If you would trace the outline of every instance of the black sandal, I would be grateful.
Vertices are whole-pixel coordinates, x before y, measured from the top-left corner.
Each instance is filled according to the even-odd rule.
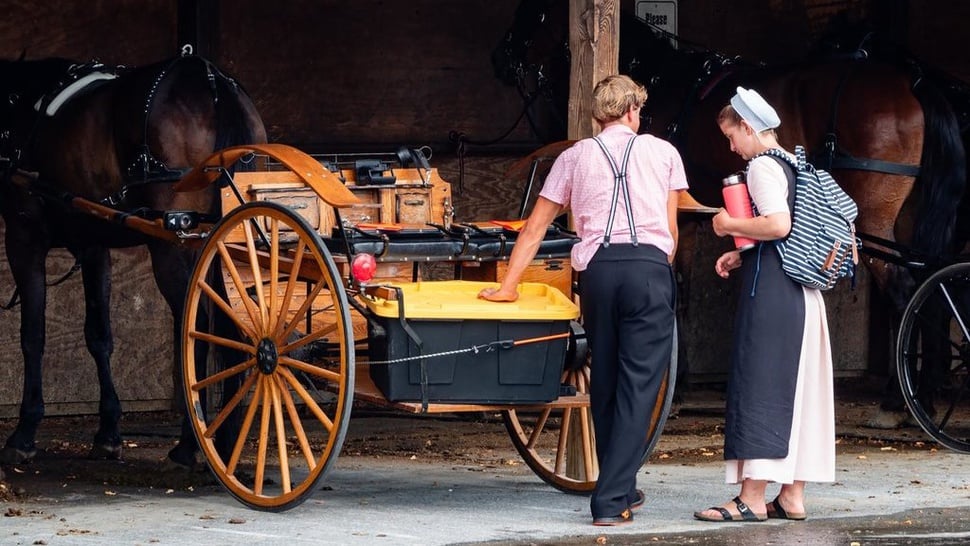
[[[804,513],[789,513],[782,507],[778,498],[777,497],[767,505],[767,517],[773,519],[784,519],[796,521],[801,521],[807,519],[807,515]]]
[[[706,515],[702,512],[695,512],[694,517],[699,520],[703,521],[718,522],[760,522],[768,520],[767,514],[761,515],[755,514],[746,504],[741,501],[739,497],[735,497],[732,501],[738,509],[738,517],[733,514],[728,510],[719,506],[713,506],[708,509],[719,512],[721,518],[714,518]]]

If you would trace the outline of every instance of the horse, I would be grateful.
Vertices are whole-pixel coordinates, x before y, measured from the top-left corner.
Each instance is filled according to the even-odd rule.
[[[85,344],[96,365],[100,392],[98,424],[91,455],[113,459],[121,456],[122,442],[119,424],[122,410],[111,376],[112,335],[108,311],[111,286],[109,249],[146,245],[151,257],[154,279],[174,318],[174,339],[179,340],[184,302],[194,260],[193,253],[171,242],[147,236],[66,205],[70,197],[80,197],[134,215],[150,216],[166,210],[192,211],[215,218],[221,212],[217,186],[194,192],[173,192],[172,183],[216,151],[234,145],[266,142],[266,130],[253,102],[241,85],[206,59],[184,51],[174,58],[135,68],[109,67],[97,62],[83,63],[61,58],[0,61],[0,160],[0,213],[5,221],[6,252],[21,307],[20,337],[24,363],[23,393],[17,423],[0,452],[0,461],[10,464],[28,460],[36,454],[35,436],[44,413],[41,366],[45,343],[46,255],[53,248],[66,248],[80,264],[86,311],[84,325]],[[177,445],[167,454],[173,462],[194,467],[197,444],[186,419]]]
[[[620,27],[619,70],[646,84],[649,96],[642,112],[641,130],[670,140],[681,152],[691,185],[690,193],[700,202],[718,206],[722,204],[720,179],[745,167],[742,160],[730,150],[716,124],[717,114],[740,86],[757,89],[777,110],[783,123],[778,131],[781,143],[804,144],[816,166],[829,170],[860,207],[856,227],[868,242],[869,258],[863,261],[881,294],[887,297],[896,315],[900,317],[921,275],[905,265],[908,256],[917,256],[931,270],[953,257],[962,241],[955,234],[958,217],[966,207],[965,194],[967,160],[964,137],[958,120],[940,85],[932,81],[940,75],[913,63],[898,61],[887,54],[877,58],[859,49],[785,65],[764,66],[693,47],[674,48],[671,35],[655,30],[633,15],[622,12]],[[517,68],[495,73],[513,85],[529,67],[542,67],[546,84],[558,96],[568,93],[568,71],[554,76],[551,69],[563,64],[550,58],[560,50],[536,51],[535,44],[559,44],[567,39],[566,12],[560,4],[546,0],[523,0],[508,33],[493,55],[493,61]],[[678,267],[684,271],[691,266],[682,259],[690,252],[678,252]],[[682,241],[691,232],[682,228]],[[549,101],[554,108],[561,100]]]

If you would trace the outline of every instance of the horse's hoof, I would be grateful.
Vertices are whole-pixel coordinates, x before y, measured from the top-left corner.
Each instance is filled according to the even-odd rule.
[[[122,446],[120,445],[94,444],[89,454],[89,458],[94,459],[120,460],[122,453]]]
[[[908,416],[908,412],[900,412],[880,409],[866,421],[863,426],[870,428],[884,430],[888,430],[900,428],[905,422]]]
[[[904,421],[902,426],[907,427],[921,428],[922,426],[912,414],[908,414]]]
[[[0,464],[20,464],[32,460],[36,455],[36,449],[33,449],[26,451],[11,447],[4,447],[0,452]]]
[[[200,466],[204,466],[197,456],[195,450],[187,449],[183,447],[179,444],[172,448],[168,453],[168,460],[173,463],[179,466],[196,472]]]
[[[206,472],[207,468],[204,462],[198,461],[188,465],[181,462],[177,462],[168,457],[160,461],[158,466],[161,473],[183,473],[187,472],[191,474]]]

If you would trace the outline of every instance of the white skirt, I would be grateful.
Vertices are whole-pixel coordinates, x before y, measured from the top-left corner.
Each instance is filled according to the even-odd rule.
[[[789,485],[795,481],[816,482],[832,482],[835,478],[835,432],[833,366],[824,300],[820,291],[812,289],[803,289],[805,297],[805,322],[795,395],[793,417],[788,456],[782,459],[726,460],[725,479],[727,484],[737,484],[746,479],[762,480]]]

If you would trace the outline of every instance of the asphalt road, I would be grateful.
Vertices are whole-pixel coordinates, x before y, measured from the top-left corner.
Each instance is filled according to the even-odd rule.
[[[233,544],[436,545],[467,544],[860,544],[967,544],[970,540],[970,457],[945,451],[897,451],[874,447],[866,451],[841,455],[837,458],[837,482],[810,487],[809,521],[744,524],[714,524],[693,520],[694,510],[723,502],[736,494],[735,488],[723,484],[723,467],[718,461],[684,464],[649,464],[640,471],[639,483],[647,492],[647,503],[631,525],[607,529],[591,527],[587,498],[555,492],[521,464],[452,464],[405,456],[342,456],[319,490],[301,506],[281,514],[249,510],[216,485],[204,483],[176,488],[101,486],[94,477],[76,476],[57,490],[0,503],[0,544],[191,544],[197,546]],[[10,487],[28,483],[34,467],[8,467]],[[124,463],[103,461],[114,472],[125,472]]]

